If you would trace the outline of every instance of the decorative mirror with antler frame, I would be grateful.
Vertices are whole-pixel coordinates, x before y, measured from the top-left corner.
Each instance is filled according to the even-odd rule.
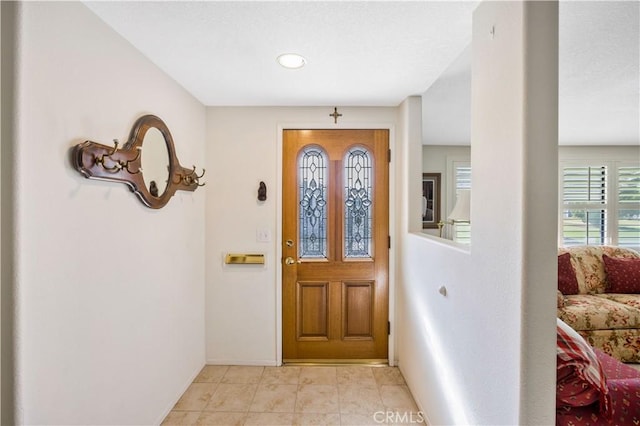
[[[177,190],[194,191],[205,184],[200,182],[205,170],[199,176],[194,165],[192,169],[182,167],[177,159],[174,142],[167,126],[159,117],[152,115],[144,115],[136,121],[130,133],[128,141],[121,147],[116,139],[113,147],[89,141],[77,145],[73,150],[73,166],[86,178],[126,183],[146,206],[155,209],[165,206]]]

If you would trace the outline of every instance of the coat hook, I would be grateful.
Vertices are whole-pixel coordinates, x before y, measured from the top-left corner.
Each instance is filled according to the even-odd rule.
[[[258,191],[258,200],[261,201],[265,201],[267,198],[267,191],[266,184],[262,181],[260,181]]]
[[[136,158],[127,161],[119,160],[112,157],[118,152],[118,147],[119,143],[118,139],[113,139],[114,147],[112,152],[108,154],[103,154],[99,157],[94,157],[94,161],[96,165],[100,165],[106,170],[111,173],[117,173],[122,170],[126,170],[129,174],[139,174],[141,170],[140,166],[136,171],[131,170],[129,167],[130,164],[137,161],[140,157],[141,148],[137,146]],[[107,166],[105,162],[105,158],[109,159],[113,162],[114,166]]]
[[[206,183],[200,183],[200,180],[204,175],[206,171],[203,167],[203,171],[201,175],[196,174],[196,166],[194,165],[192,170],[188,174],[176,173],[177,181],[172,178],[172,182],[176,184],[180,184],[181,183],[187,186],[192,186],[190,185],[196,184],[198,187],[205,186]]]

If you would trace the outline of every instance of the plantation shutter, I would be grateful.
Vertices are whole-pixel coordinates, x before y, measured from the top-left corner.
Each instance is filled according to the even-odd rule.
[[[563,168],[563,181],[562,185],[563,207],[562,215],[563,219],[562,232],[562,240],[564,246],[583,245],[597,245],[606,243],[607,235],[607,168],[604,164],[594,166],[571,166]]]
[[[617,210],[617,245],[634,249],[640,251],[640,167],[626,166],[618,167],[617,186],[617,193],[618,197]]]
[[[562,169],[562,242],[564,246],[583,245],[615,245],[640,250],[640,166],[619,161],[611,161],[593,165],[565,165]]]

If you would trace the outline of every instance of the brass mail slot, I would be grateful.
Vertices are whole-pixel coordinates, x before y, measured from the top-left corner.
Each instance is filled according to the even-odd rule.
[[[265,262],[264,258],[264,254],[230,254],[232,253],[226,255],[225,260],[225,264],[264,264]]]

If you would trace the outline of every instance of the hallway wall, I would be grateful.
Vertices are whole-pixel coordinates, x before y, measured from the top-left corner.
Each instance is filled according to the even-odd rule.
[[[364,128],[383,124],[382,128],[395,127],[396,108],[338,108],[343,115],[337,124],[329,117],[332,107],[285,108],[269,107],[208,107],[207,112],[207,169],[209,174],[206,233],[207,305],[207,361],[216,364],[276,365],[280,357],[278,341],[281,325],[277,309],[280,298],[279,220],[281,184],[281,128]],[[223,265],[223,254],[229,252],[261,252],[266,254],[266,267]],[[266,182],[268,199],[264,202],[256,201],[259,181]],[[256,234],[258,230],[268,230],[272,239],[268,242],[258,242]]]
[[[557,2],[482,2],[474,12],[471,145],[472,188],[471,203],[472,245],[463,246],[421,233],[417,205],[420,193],[421,153],[420,130],[398,138],[398,183],[409,190],[399,200],[399,238],[397,298],[399,323],[398,344],[399,367],[431,424],[553,424],[555,403],[555,293],[557,285],[557,178],[558,174],[557,91]],[[419,103],[410,100],[403,105],[403,120],[420,123]]]
[[[165,208],[156,211],[144,207],[125,185],[84,179],[70,164],[69,149],[87,139],[110,145],[115,137],[124,143],[136,118],[153,112],[166,122],[174,138],[179,159],[185,165],[203,165],[205,154],[205,108],[79,2],[28,2],[12,4],[2,3],[2,18],[15,22],[15,73],[12,84],[16,95],[7,116],[14,131],[10,142],[13,149],[12,189],[16,198],[2,201],[9,201],[15,221],[10,237],[14,256],[12,284],[15,292],[15,424],[158,424],[204,363],[204,210],[206,189],[177,193]]]
[[[531,239],[534,221],[517,214],[532,204],[531,177],[525,174],[541,162],[554,180],[556,165],[548,145],[517,138],[517,120],[504,120],[512,112],[496,109],[499,121],[489,121],[499,133],[474,146],[472,165],[482,178],[474,180],[474,196],[493,201],[471,214],[481,242],[468,251],[419,234],[419,192],[420,162],[420,112],[413,97],[397,108],[339,108],[343,116],[337,126],[328,115],[332,108],[205,108],[79,3],[26,3],[6,7],[16,23],[14,97],[11,107],[12,148],[11,215],[16,221],[9,240],[15,256],[11,278],[15,289],[16,423],[113,424],[158,424],[206,360],[213,363],[276,365],[279,360],[279,175],[282,127],[359,127],[382,123],[394,128],[392,175],[393,256],[397,269],[399,303],[393,327],[397,357],[418,402],[434,423],[548,423],[552,394],[540,390],[551,383],[553,310],[554,239],[549,247],[535,238],[548,236],[548,228]],[[163,210],[147,210],[123,185],[86,180],[69,166],[69,148],[87,139],[108,143],[114,138],[125,140],[136,117],[154,112],[166,121],[173,134],[181,163],[205,166],[207,186],[193,193],[178,193]],[[222,254],[234,251],[258,251],[267,254],[266,268],[242,269],[222,266]],[[496,179],[496,149],[506,155],[513,180]],[[556,214],[555,200],[538,205],[539,221]],[[263,205],[255,199],[260,180],[266,181],[269,198]],[[504,4],[515,17],[523,16],[520,4]],[[256,231],[268,230],[271,241],[257,242]],[[544,353],[537,362],[527,358],[534,348]],[[445,299],[436,290],[444,283],[450,291]]]

